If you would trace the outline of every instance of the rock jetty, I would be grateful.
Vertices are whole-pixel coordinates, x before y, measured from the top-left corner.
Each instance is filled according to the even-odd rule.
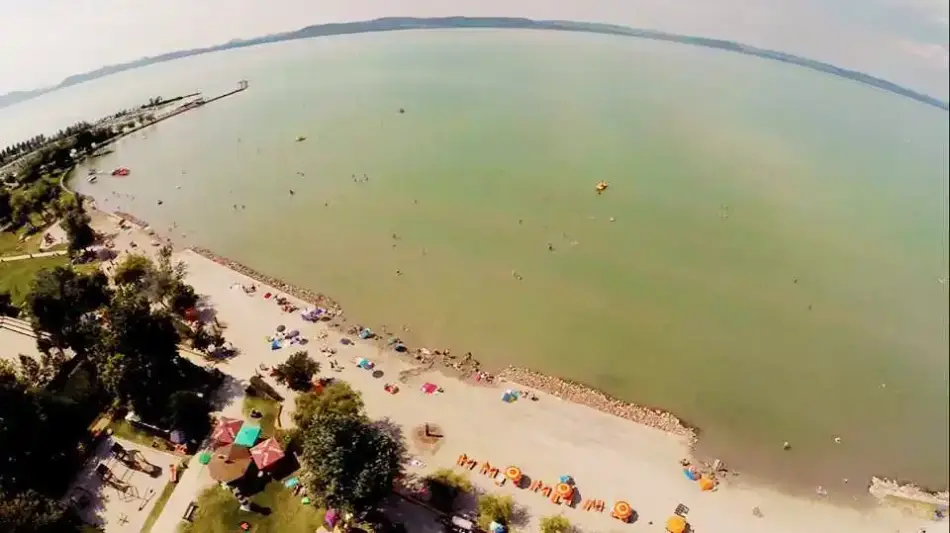
[[[697,442],[698,437],[697,432],[671,413],[658,409],[650,408],[623,401],[580,383],[550,376],[528,369],[510,366],[498,375],[509,381],[556,396],[567,401],[579,404],[672,434],[686,438],[691,446]]]

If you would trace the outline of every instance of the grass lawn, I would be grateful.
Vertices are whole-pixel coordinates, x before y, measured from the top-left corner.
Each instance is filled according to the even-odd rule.
[[[178,483],[168,482],[161,493],[156,500],[154,505],[147,518],[140,533],[150,533],[153,525],[159,516],[167,501],[170,497]]]
[[[53,256],[0,263],[0,291],[7,291],[11,294],[14,305],[21,306],[27,296],[31,282],[39,271],[69,264],[68,258],[64,256]]]
[[[232,533],[240,530],[240,524],[245,521],[250,524],[249,533],[312,533],[322,526],[325,510],[311,505],[305,505],[300,502],[300,498],[284,487],[280,482],[275,481],[268,484],[264,491],[249,498],[253,504],[269,510],[266,516],[262,513],[240,511],[238,502],[229,491],[218,486],[212,487],[201,493],[196,502],[197,510],[191,523],[182,523],[178,533]]]
[[[0,232],[0,256],[7,256],[20,255],[39,252],[42,241],[42,233],[38,233],[21,242],[19,233],[15,233],[11,231]]]
[[[249,420],[254,421],[250,417],[250,411],[255,410],[259,411],[264,415],[256,422],[261,426],[263,437],[273,437],[277,436],[277,430],[276,426],[278,415],[280,411],[280,403],[264,397],[259,396],[255,397],[251,396],[245,396],[243,403],[242,410]]]

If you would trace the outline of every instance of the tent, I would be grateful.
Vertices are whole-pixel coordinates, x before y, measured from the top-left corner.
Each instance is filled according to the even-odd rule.
[[[212,439],[215,444],[229,444],[235,441],[236,436],[241,429],[243,424],[242,420],[221,417],[212,433]]]
[[[264,470],[270,467],[279,461],[284,457],[284,452],[279,443],[274,438],[270,438],[253,447],[250,452],[252,458],[259,469]]]
[[[234,444],[235,444],[249,448],[253,447],[260,435],[262,429],[258,426],[249,424],[244,424],[241,428],[234,440]]]

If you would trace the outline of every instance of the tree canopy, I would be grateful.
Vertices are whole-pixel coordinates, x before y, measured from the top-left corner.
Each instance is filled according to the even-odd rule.
[[[364,415],[350,416],[337,413],[331,413],[320,417],[303,432],[302,439],[303,462],[310,474],[309,479],[311,491],[327,505],[358,513],[375,506],[392,491],[394,481],[401,472],[405,449],[404,444],[381,425],[372,423]]]
[[[68,242],[69,252],[74,253],[83,250],[94,243],[96,238],[95,231],[90,227],[91,218],[84,209],[82,197],[76,197],[75,201],[71,202],[66,206],[61,223],[61,226],[66,233]]]
[[[364,408],[364,404],[359,392],[350,387],[348,383],[341,381],[334,381],[319,392],[310,392],[299,394],[295,399],[295,409],[293,415],[294,422],[299,429],[305,430],[315,418],[333,414],[338,414],[343,416],[352,417],[360,416]]]
[[[287,360],[274,367],[274,374],[277,381],[296,391],[306,391],[312,388],[311,380],[318,371],[320,366],[318,362],[310,358],[306,350],[294,352]]]
[[[51,345],[61,350],[71,348],[78,354],[84,354],[94,347],[101,336],[101,326],[97,318],[89,315],[102,307],[110,301],[111,293],[106,276],[98,271],[88,274],[81,274],[69,267],[57,267],[39,272],[32,282],[31,288],[26,300],[26,305],[34,331],[39,335],[45,333],[49,335]]]
[[[25,492],[9,495],[0,493],[0,523],[3,527],[4,533],[78,533],[83,530],[83,525],[76,514],[63,503],[30,490]]]

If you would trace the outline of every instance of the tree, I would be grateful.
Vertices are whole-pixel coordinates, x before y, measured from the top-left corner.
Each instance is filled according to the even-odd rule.
[[[9,190],[4,187],[0,186],[0,224],[5,223],[10,220],[12,213],[12,208],[10,203],[11,197]]]
[[[312,387],[311,382],[312,378],[319,370],[319,363],[310,358],[307,351],[297,351],[291,355],[288,359],[274,368],[274,374],[277,381],[296,391],[304,391],[308,390]]]
[[[337,413],[320,417],[320,424],[311,424],[302,435],[303,462],[308,470],[311,492],[319,497],[326,505],[357,513],[373,507],[391,493],[394,481],[401,472],[405,450],[404,443],[398,440],[381,426],[372,423],[363,416],[344,416]]]
[[[102,350],[97,356],[97,366],[101,380],[107,390],[121,400],[128,402],[143,419],[156,421],[162,418],[168,405],[166,400],[171,392],[183,389],[183,374],[180,366],[177,346],[180,339],[170,316],[165,312],[153,311],[147,299],[139,293],[130,289],[121,289],[116,294],[106,314],[110,329]]]
[[[179,430],[185,433],[188,439],[200,442],[211,431],[211,420],[210,415],[212,407],[208,400],[193,392],[187,391],[179,391],[172,394],[169,400],[167,426],[174,430]]]
[[[86,426],[88,422],[82,406],[70,400],[55,396],[43,390],[27,389],[22,383],[6,381],[0,385],[0,449],[2,450],[3,466],[0,470],[0,493],[15,494],[32,489],[44,494],[53,495],[58,494],[67,487],[81,462],[78,445],[87,435]]]
[[[110,300],[111,292],[108,286],[108,279],[99,271],[89,274],[81,274],[69,267],[56,267],[49,270],[40,271],[33,280],[26,304],[32,326],[38,337],[38,346],[42,349],[46,341],[42,334],[49,334],[49,344],[61,350],[71,348],[80,356],[101,343],[103,329],[98,319],[91,315]]]
[[[177,281],[171,287],[168,297],[168,306],[176,315],[183,316],[190,309],[194,308],[197,304],[199,299],[193,287],[181,281]]]
[[[463,493],[472,493],[473,487],[470,479],[466,473],[457,472],[449,468],[443,468],[438,470],[427,476],[426,481],[429,489],[430,497],[430,503],[436,508],[444,512],[449,513],[454,511],[456,498]]]
[[[78,516],[62,502],[44,496],[32,490],[9,496],[5,494],[0,494],[0,523],[4,526],[3,533],[80,533],[84,528]]]
[[[294,422],[299,429],[304,430],[311,424],[314,419],[331,414],[337,414],[350,417],[358,416],[363,412],[364,406],[360,393],[349,386],[345,381],[335,381],[326,387],[320,392],[308,392],[297,395],[295,399],[295,410],[293,414]]]
[[[116,267],[113,277],[116,284],[123,285],[130,285],[142,288],[148,283],[148,279],[154,270],[154,265],[148,257],[138,254],[130,254],[125,257]]]
[[[96,236],[94,231],[90,225],[91,219],[84,209],[82,197],[77,197],[76,200],[70,207],[62,219],[61,226],[66,233],[70,254],[83,250],[94,243]]]
[[[501,496],[488,493],[479,496],[477,502],[477,522],[482,529],[488,530],[491,522],[497,522],[503,525],[509,525],[514,512],[514,503],[512,497],[507,495]]]
[[[20,309],[12,303],[12,295],[7,291],[0,291],[0,316],[18,317]]]
[[[550,515],[552,516],[543,517],[540,522],[540,529],[541,533],[571,533],[575,530],[569,520],[562,515]]]

